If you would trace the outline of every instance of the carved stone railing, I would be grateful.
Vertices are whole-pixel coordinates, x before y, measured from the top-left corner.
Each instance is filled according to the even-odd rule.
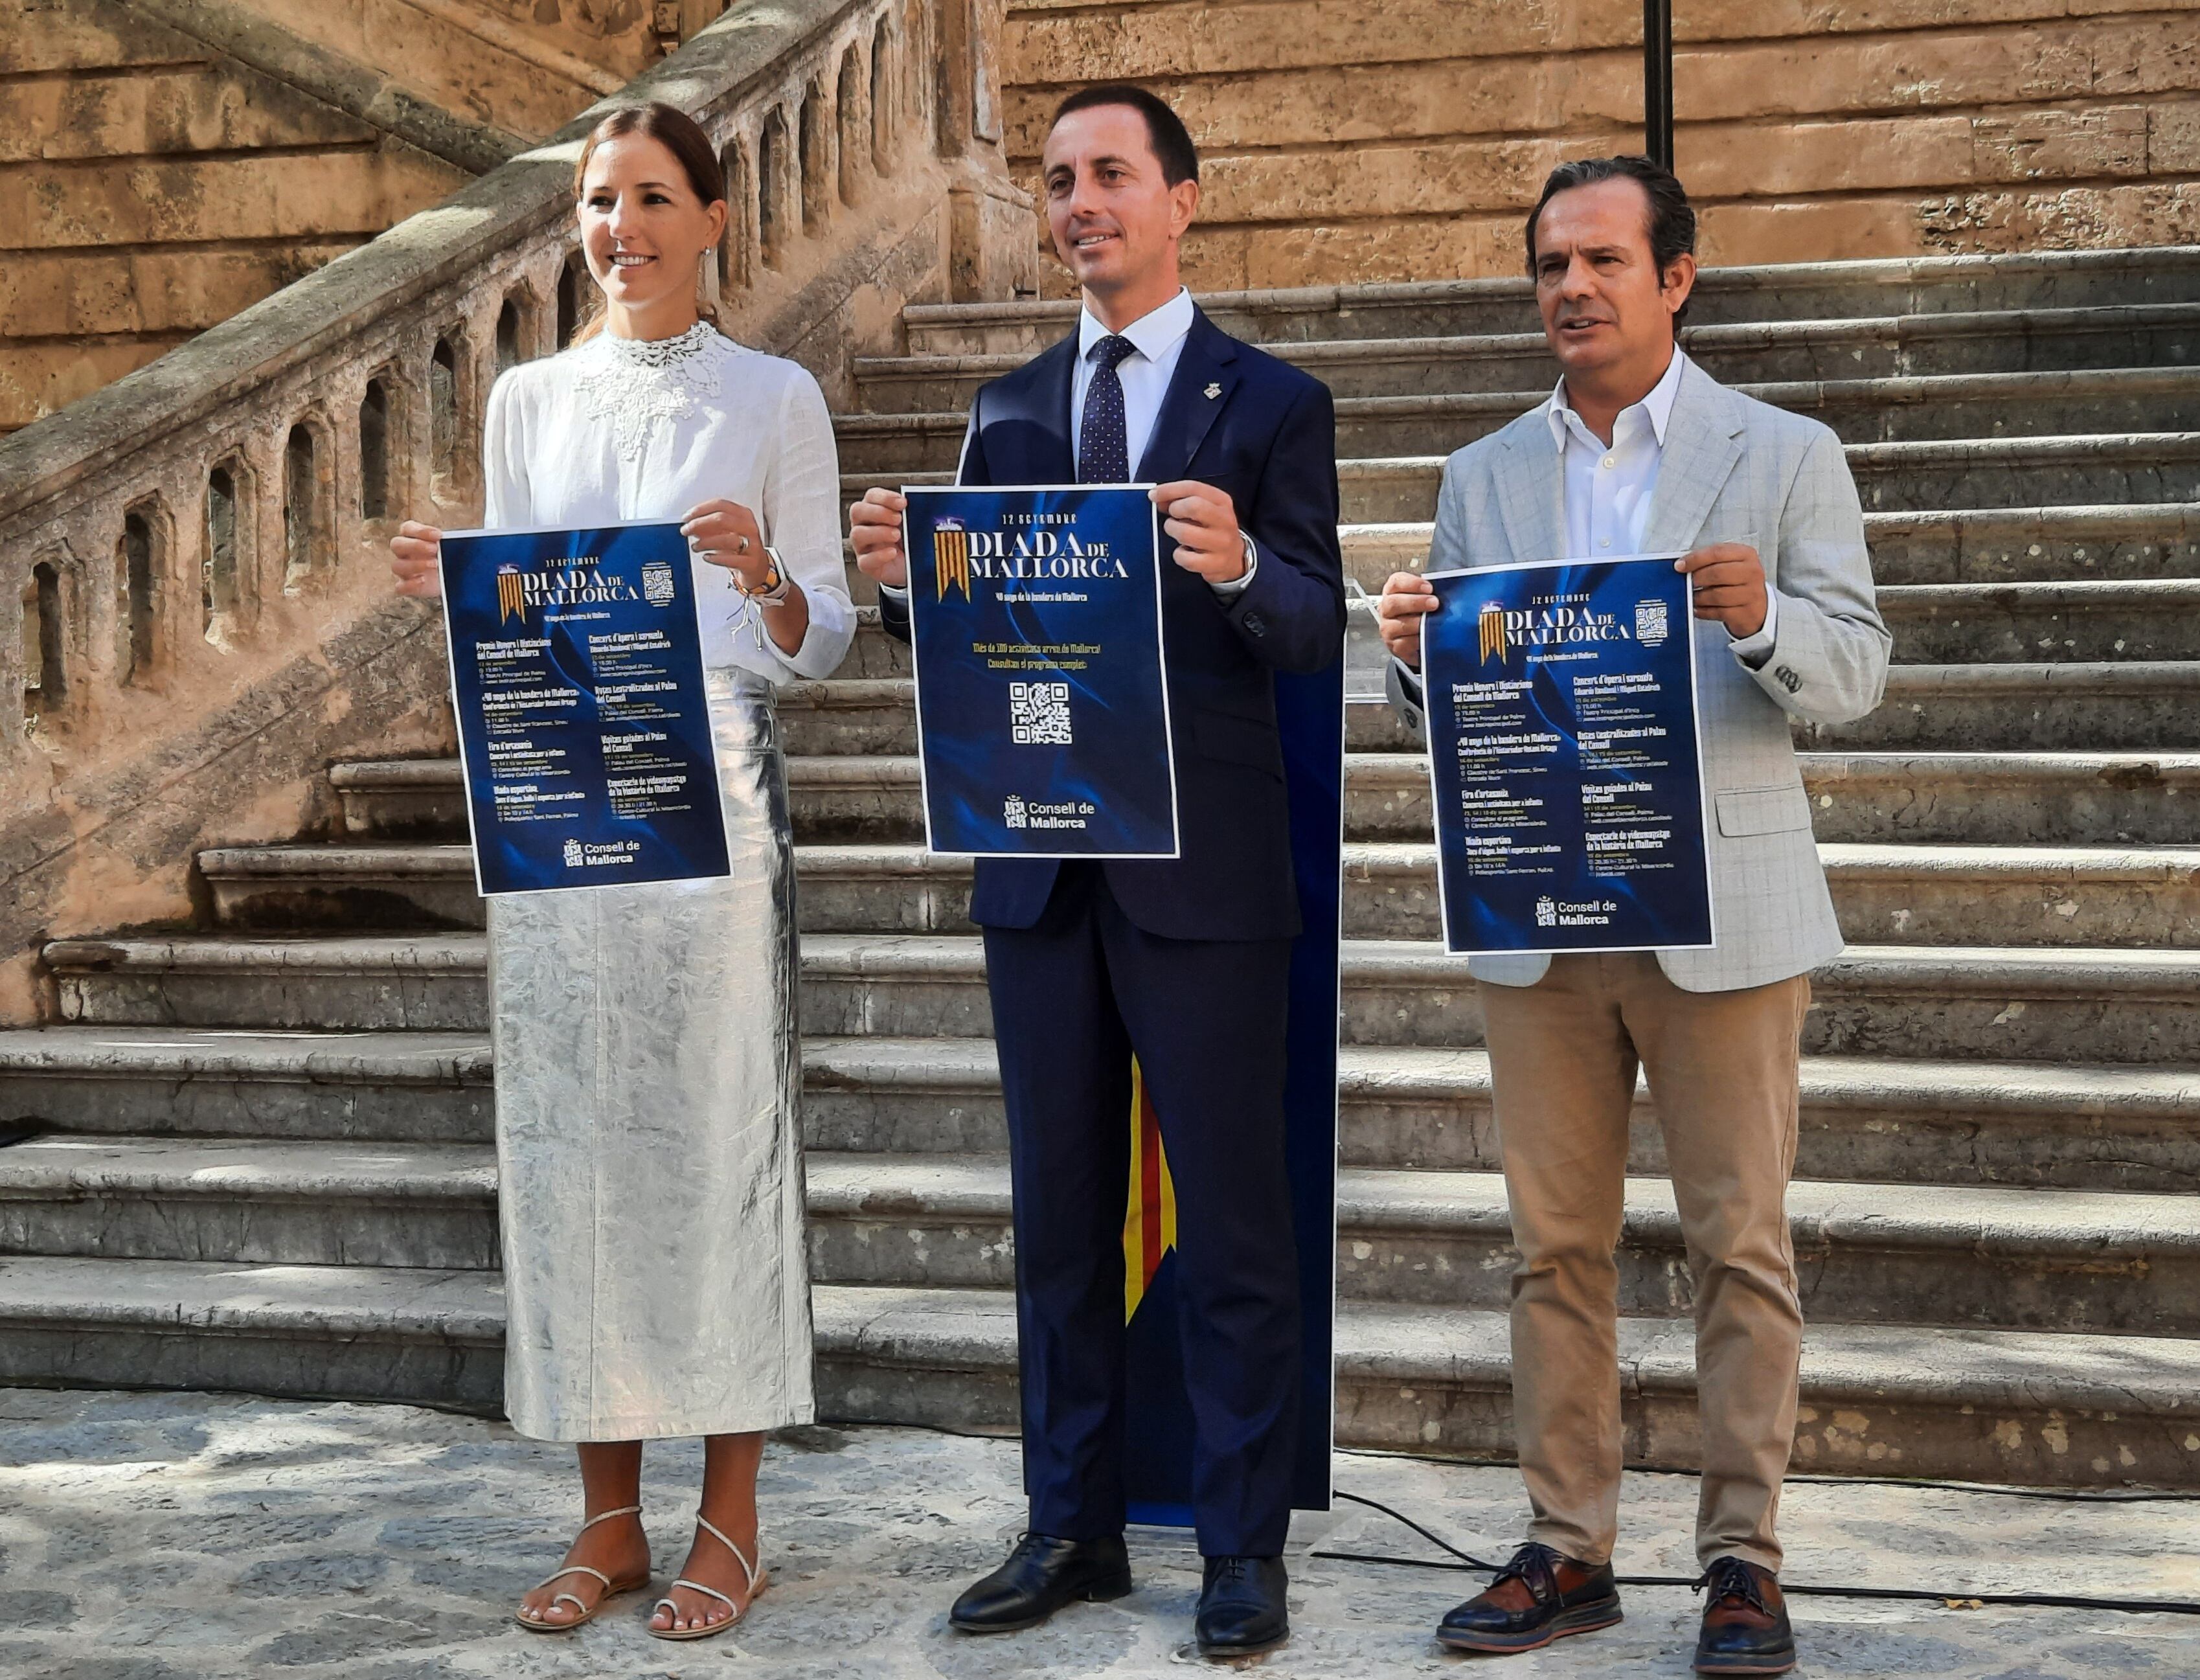
[[[696,115],[718,143],[733,217],[709,278],[736,337],[805,361],[837,399],[855,354],[893,348],[903,302],[1005,296],[1032,279],[1028,202],[1007,183],[992,135],[998,91],[987,86],[998,0],[746,0],[676,54],[541,146],[120,382],[0,442],[0,1022],[38,1012],[38,945],[48,937],[186,920],[197,847],[295,837],[325,819],[321,773],[333,758],[448,746],[438,610],[390,595],[384,545],[401,518],[468,524],[479,515],[479,430],[488,389],[502,366],[555,349],[594,298],[573,242],[570,170],[588,125],[610,106],[660,97]]]

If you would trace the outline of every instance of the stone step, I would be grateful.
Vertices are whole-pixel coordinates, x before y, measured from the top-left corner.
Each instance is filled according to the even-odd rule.
[[[1852,444],[1846,451],[1865,511],[1932,515],[1951,508],[2031,511],[2045,506],[2093,506],[2191,503],[2200,500],[2200,431],[2004,437]],[[1424,454],[1343,458],[1338,462],[1343,520],[1352,524],[1432,520],[1444,455]],[[924,467],[905,455],[874,467],[843,471],[843,497],[855,499],[873,485],[935,484],[951,481],[951,471]]]
[[[2042,845],[2185,846],[2200,832],[2200,753],[2033,752],[1957,752],[1940,753],[1805,752],[1799,756],[1813,809],[1813,829],[1822,841],[1864,843],[1894,840]]]
[[[1967,508],[1943,511],[1866,512],[1865,524],[1875,577],[1881,585],[2033,583],[2122,579],[2200,577],[2200,503],[2140,502],[2125,506]]]
[[[1880,582],[1877,605],[1895,640],[1893,659],[1899,664],[2055,661],[2189,660],[2200,659],[2200,577],[1903,584]],[[1406,525],[1345,527],[1342,533],[1347,573],[1373,594],[1395,571],[1425,568],[1429,526]],[[910,648],[881,629],[875,609],[863,608],[850,653],[834,679],[903,677],[910,672]],[[1408,554],[1395,533],[1413,533],[1419,546]]]
[[[1717,379],[1728,384],[2181,366],[2200,362],[2200,304],[2185,303],[1746,322],[1693,326],[1686,333],[1688,354]],[[1554,385],[1560,372],[1539,326],[1530,331],[1462,335],[1340,338],[1278,342],[1273,353],[1319,378],[1339,398],[1486,390],[1519,391]],[[964,410],[980,386],[1024,366],[1028,352],[858,357],[853,365],[861,412],[884,413]]]
[[[2178,951],[1887,945],[1853,947],[1813,974],[1815,999],[1802,1036],[1805,1051],[1849,1055],[2175,1065],[2200,1062],[2200,953]],[[986,1037],[991,1029],[980,943],[969,935],[814,935],[803,941],[805,1034]],[[1343,1038],[1356,1045],[1476,1045],[1483,1040],[1478,998],[1463,959],[1447,956],[1434,942],[1347,940],[1342,951]]]
[[[2133,660],[2121,663],[2003,664],[1893,666],[1880,708],[1864,717],[1835,726],[1797,724],[1798,746],[1888,751],[1924,749],[2004,752],[2200,748],[2200,662]]]
[[[198,869],[208,883],[214,918],[222,925],[244,928],[479,928],[484,925],[484,904],[477,890],[471,846],[462,843],[407,843],[240,846],[210,848],[198,853]]]
[[[2162,950],[1855,946],[1815,975],[1817,998],[1804,1035],[1806,1049],[1830,1053],[2169,1064],[2200,1062],[2200,951]],[[44,948],[63,1021],[70,1024],[484,1031],[486,941],[481,934],[448,932],[377,937],[180,936],[56,941]],[[980,941],[968,934],[812,934],[803,942],[802,1016],[805,1033],[984,1037],[991,1032]],[[1481,1042],[1481,1016],[1464,963],[1430,942],[1348,940],[1343,948],[1343,1032],[1349,1043],[1471,1045]]]
[[[2200,579],[2200,504],[2141,505],[2094,508],[1970,509],[1934,513],[1871,513],[1865,518],[1874,578],[1881,589],[1916,585],[2027,586],[2111,581]],[[1374,594],[1394,571],[1425,570],[1434,530],[1429,521],[1341,525],[1340,539],[1348,573]]]
[[[489,1043],[483,1033],[249,1033],[202,1028],[65,1027],[0,1033],[0,1121],[34,1118],[67,1133],[308,1141],[486,1144],[494,1139]],[[1928,1062],[1806,1057],[1798,1172],[1802,1177],[1985,1183],[2164,1191],[2200,1189],[2200,1079],[2189,1070]],[[819,1149],[893,1153],[1006,1150],[998,1080],[990,1039],[819,1038],[805,1043],[805,1134]],[[1409,1046],[1347,1047],[1341,1068],[1343,1159],[1357,1166],[1495,1169],[1486,1059],[1480,1050]],[[1665,1158],[1645,1094],[1638,1092],[1633,1170],[1661,1171]]]
[[[2200,661],[2133,660],[1893,666],[1880,707],[1867,717],[1839,725],[1793,724],[1798,745],[1823,749],[1998,752],[2200,748]],[[910,680],[868,678],[790,683],[780,690],[779,717],[785,750],[794,756],[910,755],[917,746]],[[1414,744],[1402,721],[1386,705],[1364,705],[1348,708],[1345,740],[1351,752],[1403,751]]]
[[[493,1271],[498,1265],[495,1153],[487,1145],[410,1146],[50,1136],[0,1155],[0,1255]],[[1807,1181],[1788,1197],[1808,1315],[1817,1320],[2185,1334],[2200,1315],[2200,1202],[2187,1195]],[[807,1164],[811,1273],[819,1283],[1009,1287],[1014,1278],[1006,1156],[842,1155],[813,1150]],[[1513,1262],[1503,1182],[1495,1173],[1352,1168],[1339,1180],[1338,1265],[1345,1297],[1437,1306],[1502,1307]],[[1636,1315],[1687,1314],[1694,1303],[1670,1186],[1661,1179],[1631,1181],[1621,1250],[1621,1310]]]
[[[1937,313],[2081,308],[2185,302],[2200,299],[2200,249],[2172,247],[1858,260],[1704,269],[1695,282],[1683,342],[1711,326]],[[1224,292],[1201,295],[1200,307],[1226,331],[1246,341],[1270,345],[1339,338],[1535,332],[1541,330],[1531,283],[1522,278]],[[910,352],[916,354],[1032,354],[1072,331],[1079,311],[1075,302],[1021,301],[1008,303],[910,305],[903,311]]]
[[[1805,1330],[1793,1466],[1798,1471],[1949,1478],[2016,1485],[2086,1486],[2119,1482],[2173,1487],[2200,1485],[2200,1343],[2189,1338],[1828,1324]],[[837,1419],[1013,1431],[1017,1417],[1014,1297],[1007,1291],[819,1287],[814,1293],[822,1408]],[[1508,1329],[1504,1314],[1479,1309],[1346,1302],[1336,1320],[1337,1439],[1346,1447],[1501,1460],[1513,1456]],[[1622,1319],[1619,1347],[1627,1462],[1644,1467],[1696,1468],[1693,1331],[1671,1319]]]
[[[2200,849],[1832,845],[1820,847],[1844,934],[1858,943],[2200,947]],[[928,854],[914,844],[797,846],[803,933],[968,932],[972,867],[968,858]],[[1344,847],[1343,928],[1348,939],[1440,940],[1442,928],[1435,847],[1428,842],[1351,842]]]
[[[258,1264],[485,1270],[499,1267],[496,1151],[488,1144],[383,1144],[49,1134],[0,1151],[0,1253]]]
[[[0,1383],[214,1390],[498,1409],[501,1389],[503,1302],[495,1273],[58,1258],[0,1259]],[[1795,1468],[2053,1486],[2200,1484],[2200,1344],[2174,1338],[1824,1324],[1805,1332]],[[822,1418],[1011,1432],[1016,1421],[1014,1297],[1007,1291],[822,1286],[812,1291]],[[1337,1318],[1337,1440],[1343,1446],[1501,1460],[1512,1455],[1507,1330],[1503,1314],[1480,1309],[1346,1303]],[[1653,1468],[1694,1468],[1694,1358],[1688,1326],[1665,1319],[1623,1319],[1619,1348],[1630,1462]]]
[[[1895,664],[1890,668],[1880,706],[1866,716],[1835,726],[1792,721],[1798,748],[1881,752],[2016,753],[2092,750],[2189,751],[2200,745],[2200,662],[2131,660],[2119,662]],[[1366,705],[1348,710],[1347,745],[1355,751],[1403,751],[1415,745],[1401,721],[1386,706]],[[832,740],[840,714],[822,710],[816,716],[833,721],[805,739]]]
[[[2194,838],[2200,794],[2200,753],[1897,753],[1805,752],[1798,759],[1814,809],[1814,828],[1822,843],[1900,841],[2032,845],[2185,845]],[[794,757],[787,760],[790,795],[797,838],[822,843],[921,840],[923,834],[917,761],[912,756]],[[1357,840],[1426,840],[1431,833],[1427,760],[1419,750],[1347,754],[1346,832]]]
[[[1922,1061],[1907,1058],[1811,1056],[1802,1058],[1797,1176],[1806,1179],[2185,1193],[2200,1188],[2200,1069]],[[861,1154],[1004,1154],[1008,1147],[998,1067],[989,1039],[857,1038],[811,1039],[805,1043],[805,1135],[813,1149]],[[1480,1049],[1347,1045],[1339,1057],[1340,1156],[1349,1167],[1490,1172],[1499,1169],[1487,1054]],[[1668,1163],[1646,1085],[1637,1081],[1629,1171],[1662,1174]]]
[[[34,1118],[68,1132],[410,1144],[481,1144],[494,1138],[492,1063],[488,1039],[477,1033],[252,1033],[197,1027],[108,1026],[0,1030],[0,1121]]]
[[[2186,424],[2200,407],[2200,367],[2134,367],[2108,370],[1748,383],[1737,388],[1779,408],[1822,420],[1850,444],[2162,431]],[[1338,398],[1336,403],[1337,448],[1340,460],[1448,454],[1507,424],[1548,398],[1548,388]],[[843,471],[874,474],[898,469],[951,470],[959,460],[968,420],[957,411],[837,415],[834,424]]]
[[[2175,507],[2150,529],[2154,537],[2108,548],[2083,523],[2074,535],[2048,536],[2043,523],[2015,530],[1999,558],[2002,576],[1977,578],[1914,578],[1912,571],[1943,571],[1963,564],[1954,538],[1929,556],[1918,555],[1902,534],[1872,535],[1878,608],[1895,638],[1894,660],[1902,664],[2043,660],[2192,659],[2200,653],[2200,547],[2184,535],[2185,508]],[[1433,530],[1426,523],[1340,527],[1346,573],[1372,595],[1398,571],[1425,571]],[[2120,564],[2191,565],[2196,576],[2100,576],[2098,560]],[[907,664],[889,653],[867,660],[860,675],[899,675]],[[1912,524],[1910,516],[1873,516],[1875,524]],[[901,646],[874,631],[889,648]]]
[[[1811,1181],[1792,1185],[1788,1203],[1806,1320],[2184,1336],[2200,1331],[2200,1197],[2103,1192]],[[813,1150],[806,1161],[812,1276],[818,1284],[1013,1288],[1015,1273],[1007,1156],[838,1156]],[[1347,1299],[1444,1308],[1505,1308],[1517,1262],[1503,1178],[1494,1173],[1349,1169],[1339,1175],[1337,1239],[1338,1291]],[[1629,1181],[1618,1252],[1620,1311],[1631,1316],[1689,1316],[1694,1296],[1670,1182],[1641,1177]]]
[[[2200,579],[2142,579],[1987,584],[1959,583],[1881,586],[1877,603],[1894,641],[1893,659],[1903,664],[2039,662],[2192,661],[2200,659]]]
[[[44,1256],[0,1259],[0,1383],[247,1391],[271,1395],[433,1404],[485,1413],[499,1408],[502,1384],[504,1311],[500,1273],[476,1269],[282,1265]]]
[[[383,935],[172,936],[57,940],[45,946],[44,959],[55,981],[60,1020],[76,1024],[292,1029],[348,1032],[414,1031],[480,1033],[486,1030],[486,935],[471,931]]]
[[[339,763],[330,767],[329,780],[340,801],[345,831],[352,835],[440,837],[466,832],[467,817],[459,759],[453,758],[387,759]]]

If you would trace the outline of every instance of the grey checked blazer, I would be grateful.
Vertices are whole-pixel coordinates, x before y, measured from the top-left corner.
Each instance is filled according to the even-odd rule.
[[[1852,720],[1872,711],[1881,700],[1892,641],[1876,610],[1858,498],[1837,437],[1821,423],[1783,412],[1723,387],[1693,363],[1686,365],[1670,419],[1642,547],[1647,553],[1683,551],[1717,541],[1746,541],[1758,548],[1779,599],[1774,647],[1757,670],[1736,658],[1721,623],[1694,621],[1716,947],[1658,952],[1664,971],[1682,988],[1704,992],[1759,986],[1809,971],[1843,947],[1811,829],[1811,810],[1791,740],[1788,714],[1824,724]],[[1565,558],[1562,464],[1542,406],[1450,456],[1442,475],[1429,571]],[[1507,955],[1470,959],[1477,980],[1516,986],[1536,984],[1549,968],[1547,956]],[[1417,735],[1424,734],[1418,681],[1391,662],[1390,696]]]

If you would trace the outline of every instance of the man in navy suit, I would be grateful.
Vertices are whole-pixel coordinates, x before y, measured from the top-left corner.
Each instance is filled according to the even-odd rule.
[[[1322,670],[1340,656],[1344,624],[1332,400],[1321,383],[1216,329],[1179,284],[1178,248],[1199,203],[1197,153],[1181,120],[1151,93],[1115,85],[1086,89],[1064,101],[1043,152],[1044,185],[1055,247],[1084,289],[1080,330],[974,398],[958,481],[975,485],[1150,482],[1164,518],[1163,617],[1178,758],[1179,856],[1173,860],[979,860],[971,914],[982,928],[1011,1146],[1026,1474],[1031,1528],[1003,1566],[961,1595],[950,1619],[965,1633],[1027,1628],[1074,1600],[1115,1598],[1132,1590],[1123,1536],[1124,1215],[1133,1052],[1155,1105],[1178,1197],[1181,1349],[1194,1425],[1193,1496],[1205,1578],[1196,1629],[1204,1654],[1230,1657],[1273,1648],[1288,1636],[1284,1565],[1301,1375],[1296,1250],[1284,1154],[1285,1023],[1290,945],[1299,928],[1273,672]],[[908,635],[901,495],[875,488],[850,511],[858,564],[878,582],[887,631]]]

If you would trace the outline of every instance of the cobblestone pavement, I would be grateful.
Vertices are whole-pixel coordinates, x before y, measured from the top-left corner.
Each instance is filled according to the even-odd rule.
[[[1182,1652],[1198,1585],[1197,1556],[1174,1536],[1133,1537],[1139,1590],[1115,1605],[1078,1607],[1032,1633],[982,1641],[953,1636],[943,1612],[958,1585],[997,1560],[1020,1515],[1014,1446],[907,1429],[806,1430],[775,1442],[765,1460],[761,1497],[774,1586],[735,1632],[699,1645],[664,1645],[643,1634],[647,1596],[627,1598],[577,1635],[530,1635],[507,1619],[518,1594],[554,1564],[579,1508],[570,1450],[523,1441],[499,1423],[395,1407],[267,1402],[225,1395],[0,1390],[0,1675],[9,1680],[220,1680],[264,1676],[380,1680],[583,1677],[609,1680],[823,1680],[823,1677],[1170,1676],[1204,1667]],[[2200,1504],[2082,1504],[1883,1485],[1798,1484],[1785,1504],[1792,1580],[2200,1600]],[[1294,1642],[1257,1665],[1280,1678],[1474,1671],[1502,1677],[1687,1674],[1695,1604],[1685,1589],[1630,1589],[1624,1626],[1501,1664],[1442,1655],[1428,1630],[1473,1583],[1466,1575],[1318,1559],[1307,1548],[1431,1559],[1434,1549],[1387,1517],[1349,1504],[1302,1539],[1292,1563]],[[1996,1680],[2200,1675],[2200,1617],[1805,1600],[1795,1604],[1806,1675]],[[1339,1488],[1393,1505],[1483,1556],[1510,1543],[1522,1507],[1512,1471],[1348,1454],[1338,1460]],[[1635,1475],[1627,1487],[1621,1566],[1628,1573],[1688,1574],[1694,1483],[1683,1476]],[[684,1548],[700,1455],[685,1443],[651,1452],[644,1491],[662,1579]]]

